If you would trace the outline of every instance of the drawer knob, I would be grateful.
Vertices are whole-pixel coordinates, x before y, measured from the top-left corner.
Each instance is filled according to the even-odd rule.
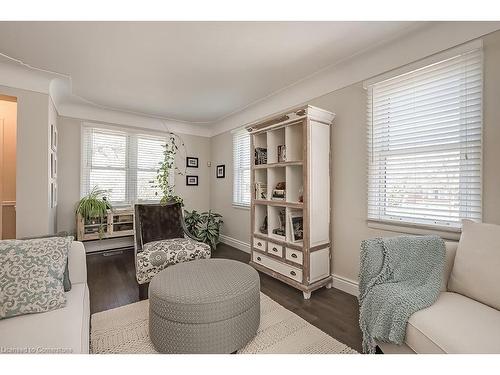
[[[261,257],[257,257],[257,260],[260,261],[261,261]]]
[[[290,271],[290,274],[293,276],[297,275],[296,274],[296,272],[294,271]]]
[[[258,246],[262,246],[262,243],[260,242],[257,243]]]
[[[272,249],[274,252],[278,252],[278,249],[275,247],[274,247]]]
[[[293,253],[291,255],[292,258],[297,258],[297,254]]]

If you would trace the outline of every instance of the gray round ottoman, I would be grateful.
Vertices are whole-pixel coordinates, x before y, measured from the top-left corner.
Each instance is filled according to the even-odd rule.
[[[156,350],[162,353],[232,353],[241,348],[255,336],[260,323],[260,283],[257,271],[247,264],[227,259],[205,259],[182,263],[166,268],[152,279],[149,289],[149,331],[151,340]]]

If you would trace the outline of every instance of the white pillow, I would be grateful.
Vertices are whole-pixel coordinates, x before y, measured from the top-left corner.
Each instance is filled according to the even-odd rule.
[[[451,275],[448,284],[448,290],[454,292],[464,295],[494,308],[500,310],[500,225],[480,223],[476,223],[469,220],[463,220],[462,232],[457,251]]]
[[[0,241],[0,319],[26,314],[44,312],[64,307],[66,303],[66,297],[64,293],[63,282],[64,272],[68,257],[68,252],[74,237],[54,237],[49,238],[26,240],[6,240]]]

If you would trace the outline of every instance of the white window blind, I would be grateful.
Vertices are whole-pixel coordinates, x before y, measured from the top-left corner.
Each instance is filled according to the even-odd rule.
[[[249,206],[251,198],[250,191],[250,135],[245,129],[233,132],[233,205],[245,206]]]
[[[460,228],[462,219],[467,218],[480,220],[482,215],[481,187],[482,139],[482,49],[476,49],[442,61],[368,86],[368,187],[368,219],[373,220],[447,228]]]
[[[166,138],[162,138],[139,135],[137,139],[137,179],[136,183],[137,189],[137,200],[142,201],[155,201],[161,199],[161,191],[157,188],[153,188],[152,185],[157,185],[155,180],[160,163],[164,157],[163,153],[166,142]]]
[[[166,142],[166,137],[135,133],[127,130],[104,128],[93,126],[84,126],[82,130],[81,183],[81,196],[86,195],[94,186],[107,191],[108,198],[114,205],[128,205],[140,201],[157,201],[161,198],[160,191],[152,187],[155,183],[156,172],[163,157],[163,146]]]

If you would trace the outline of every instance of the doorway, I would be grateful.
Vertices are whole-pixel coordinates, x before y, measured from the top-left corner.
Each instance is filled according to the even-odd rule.
[[[17,134],[17,98],[0,94],[0,239],[11,239],[16,238],[16,156]]]

